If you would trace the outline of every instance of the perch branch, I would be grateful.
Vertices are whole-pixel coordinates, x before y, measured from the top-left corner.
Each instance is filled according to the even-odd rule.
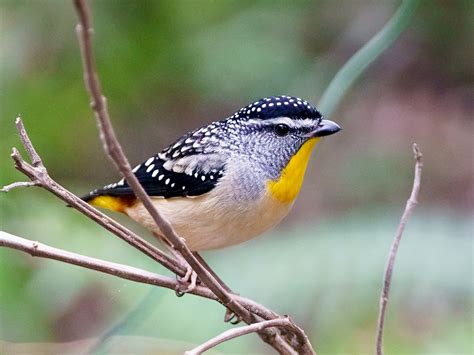
[[[294,324],[289,317],[279,318],[260,322],[249,325],[231,329],[228,330],[215,337],[196,347],[191,350],[185,352],[185,355],[199,355],[212,348],[222,343],[235,338],[252,333],[258,332],[264,329],[274,327],[284,328],[288,329],[293,330]]]
[[[13,148],[11,156],[15,163],[15,168],[29,177],[32,181],[31,185],[43,187],[88,217],[126,242],[164,266],[174,273],[181,275],[185,274],[185,268],[172,258],[167,255],[158,248],[99,211],[79,198],[52,179],[49,175],[39,155],[36,151],[28,135],[20,117],[17,117],[16,124],[22,143],[27,153],[34,165],[27,163],[16,148]],[[10,190],[13,188],[24,187],[25,183],[14,183],[2,188]]]
[[[376,355],[383,355],[383,338],[384,324],[387,304],[388,302],[392,276],[395,261],[399,245],[406,225],[411,214],[418,202],[418,198],[421,182],[422,166],[423,168],[422,154],[416,143],[413,146],[414,157],[416,162],[414,180],[411,194],[407,202],[391,246],[385,270],[383,286],[380,298],[378,322],[377,321],[376,342]]]
[[[6,232],[0,231],[0,247],[5,247],[21,251],[29,254],[34,257],[46,258],[55,260],[97,271],[131,281],[163,287],[171,290],[175,290],[177,285],[176,279],[154,273],[141,269],[117,263],[110,262],[52,247],[41,243],[16,236]],[[249,299],[236,295],[240,303],[252,312],[264,319],[270,319],[279,317],[278,315],[259,304]],[[196,286],[196,288],[188,293],[212,300],[217,300],[216,296],[206,287],[202,286]]]
[[[80,23],[75,27],[80,45],[83,63],[85,85],[91,97],[91,105],[96,116],[104,149],[109,157],[124,177],[136,196],[143,204],[154,221],[167,240],[171,242],[174,248],[178,250],[199,277],[201,281],[211,289],[226,307],[230,309],[248,323],[254,321],[252,314],[235,301],[231,296],[199,262],[187,246],[183,238],[179,237],[168,220],[157,211],[148,195],[132,171],[131,167],[116,136],[107,108],[106,98],[102,93],[101,87],[95,64],[91,38],[93,31],[89,5],[85,0],[74,0]]]

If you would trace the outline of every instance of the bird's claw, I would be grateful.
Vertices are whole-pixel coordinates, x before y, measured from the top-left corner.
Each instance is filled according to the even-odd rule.
[[[224,322],[229,323],[233,325],[235,325],[241,322],[242,320],[241,318],[232,311],[230,309],[226,309],[226,312],[224,318]]]
[[[177,276],[179,275],[176,276],[177,284],[175,290],[176,296],[181,297],[185,294],[194,290],[197,284],[198,280],[198,278],[196,272],[188,265],[186,269],[186,273],[183,277]]]

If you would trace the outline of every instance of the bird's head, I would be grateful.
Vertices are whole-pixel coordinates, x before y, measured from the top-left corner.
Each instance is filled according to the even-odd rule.
[[[263,98],[241,109],[229,118],[227,123],[230,131],[235,130],[233,142],[239,145],[239,153],[250,155],[255,162],[260,164],[268,173],[270,179],[278,179],[292,159],[308,157],[314,145],[320,138],[336,133],[341,130],[339,125],[329,120],[323,118],[320,112],[306,101],[296,97],[283,95]],[[299,162],[306,167],[307,160]]]

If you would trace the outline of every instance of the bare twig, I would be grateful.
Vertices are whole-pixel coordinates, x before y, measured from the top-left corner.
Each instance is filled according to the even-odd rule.
[[[0,247],[5,247],[25,252],[34,257],[38,257],[57,260],[70,264],[97,271],[132,281],[167,288],[171,290],[175,290],[177,285],[176,279],[154,273],[141,269],[121,264],[106,261],[52,247],[41,243],[16,236],[6,232],[0,231]],[[273,312],[268,310],[263,306],[249,299],[236,295],[240,303],[252,312],[264,319],[270,319],[280,317]],[[202,286],[196,286],[196,288],[188,293],[216,301],[217,297],[206,287]]]
[[[260,322],[227,330],[215,337],[196,347],[191,350],[185,352],[185,355],[199,355],[212,348],[222,343],[235,338],[252,333],[259,332],[264,329],[273,327],[288,328],[292,328],[294,323],[287,317],[283,318],[279,318]]]
[[[186,269],[172,258],[167,255],[158,248],[145,240],[104,214],[82,200],[60,185],[50,177],[39,155],[36,151],[28,135],[20,117],[16,118],[16,125],[22,142],[30,158],[36,160],[36,166],[31,165],[26,162],[16,148],[14,147],[11,155],[15,163],[15,168],[29,177],[34,185],[43,187],[79,211],[122,239],[123,240],[161,264],[173,272],[180,275],[184,275]]]
[[[38,186],[38,184],[30,181],[31,182],[15,182],[11,184],[5,186],[1,189],[0,190],[2,192],[8,192],[16,188],[21,188],[25,187]]]
[[[415,173],[412,191],[407,203],[399,224],[397,231],[391,246],[384,276],[384,283],[380,298],[379,312],[376,336],[376,355],[383,355],[383,340],[384,322],[391,284],[391,280],[395,261],[398,249],[405,227],[412,212],[418,202],[418,197],[420,188],[423,163],[422,160],[422,154],[417,144],[413,144],[414,157],[416,162],[415,169]]]

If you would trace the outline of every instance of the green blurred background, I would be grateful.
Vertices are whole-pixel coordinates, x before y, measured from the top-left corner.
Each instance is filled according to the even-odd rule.
[[[319,145],[308,170],[303,191],[290,215],[280,226],[259,239],[225,250],[203,254],[233,289],[283,314],[290,314],[305,329],[319,354],[373,353],[379,293],[387,253],[411,187],[413,172],[412,143],[417,141],[424,154],[425,164],[420,202],[407,229],[399,251],[386,324],[386,352],[392,354],[471,354],[473,350],[473,184],[474,1],[423,1],[405,33],[365,72],[330,118],[341,124],[345,130]],[[99,71],[119,139],[133,165],[166,146],[184,132],[225,117],[255,99],[269,95],[292,94],[317,103],[335,72],[385,24],[400,3],[396,1],[111,1],[94,1],[95,47]],[[0,352],[15,353],[74,353],[95,347],[99,353],[180,353],[230,327],[222,322],[224,309],[216,303],[190,296],[177,299],[171,291],[134,283],[49,260],[34,259],[19,252],[2,248],[0,252]],[[82,80],[82,70],[74,28],[76,19],[72,4],[66,1],[1,1],[0,186],[25,178],[14,169],[9,156],[12,146],[21,146],[13,124],[16,115],[20,114],[52,177],[79,195],[117,179],[118,175],[103,152]],[[15,190],[0,196],[2,230],[72,251],[163,273],[167,272],[42,189]],[[220,345],[220,353],[250,354],[271,352],[254,334]],[[143,231],[121,216],[113,215],[130,227]]]

